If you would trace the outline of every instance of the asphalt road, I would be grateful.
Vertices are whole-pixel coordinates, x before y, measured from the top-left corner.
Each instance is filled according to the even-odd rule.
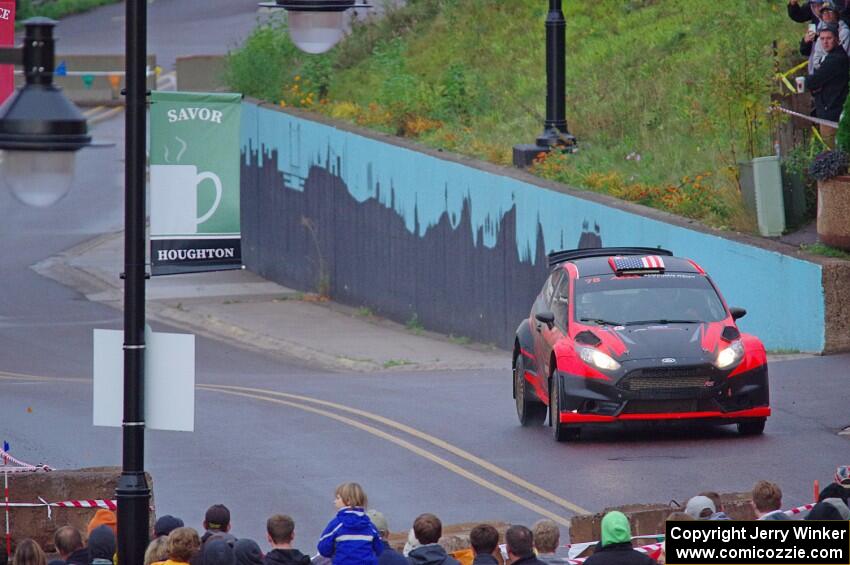
[[[258,0],[149,0],[148,11],[148,53],[157,55],[157,64],[167,71],[174,69],[174,61],[178,56],[224,54],[241,43],[266,16],[258,13]],[[56,31],[58,54],[123,54],[125,50],[125,7],[123,2],[100,8],[87,13],[67,17],[62,20]]]
[[[850,371],[850,355],[777,361],[771,365],[773,415],[763,437],[740,438],[730,429],[675,430],[652,428],[590,432],[577,444],[554,444],[546,428],[526,429],[517,425],[507,372],[462,371],[432,372],[333,373],[248,352],[200,337],[197,344],[198,383],[260,390],[200,387],[197,397],[195,434],[147,431],[147,468],[154,476],[158,514],[175,513],[197,528],[207,505],[221,501],[233,509],[235,535],[263,539],[265,517],[275,512],[290,512],[297,521],[296,545],[309,551],[333,511],[332,496],[334,485],[350,479],[364,483],[373,507],[386,511],[393,531],[406,529],[418,513],[431,510],[448,522],[497,519],[528,524],[545,514],[565,522],[574,512],[627,503],[681,501],[700,490],[744,491],[761,477],[778,481],[785,491],[787,505],[809,502],[812,479],[828,480],[836,465],[848,462],[848,439],[836,433],[850,423],[846,389]],[[115,140],[114,148],[82,151],[78,178],[69,197],[48,210],[26,208],[0,190],[0,282],[0,440],[7,439],[20,459],[66,468],[120,464],[120,430],[91,426],[91,333],[93,328],[121,328],[121,315],[35,273],[28,266],[92,237],[119,229],[122,224],[122,118],[98,125],[98,138]],[[251,17],[253,2],[158,0],[151,5],[152,43],[172,37],[187,37],[186,44],[167,44],[160,52],[188,54],[204,44],[225,48],[227,39],[215,40],[210,29],[232,32]],[[61,23],[64,44],[94,45],[94,36],[76,35],[72,23],[98,31],[98,50],[122,45],[106,22],[120,29],[109,8]],[[239,6],[240,14],[222,25],[227,6]],[[207,22],[190,34],[181,18]],[[10,373],[43,376],[54,381],[17,377]]]

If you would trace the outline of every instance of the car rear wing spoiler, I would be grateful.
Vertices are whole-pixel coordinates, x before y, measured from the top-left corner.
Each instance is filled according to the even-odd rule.
[[[555,251],[548,254],[548,263],[550,268],[567,261],[586,258],[601,257],[639,255],[652,255],[673,256],[672,252],[668,250],[660,248],[642,247],[602,247],[600,248],[591,248],[568,250]]]

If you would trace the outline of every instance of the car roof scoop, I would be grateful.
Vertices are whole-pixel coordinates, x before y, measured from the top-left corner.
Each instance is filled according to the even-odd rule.
[[[596,334],[589,330],[585,330],[578,333],[575,337],[575,342],[578,343],[591,346],[596,346],[601,345],[602,341]]]
[[[728,342],[730,342],[740,338],[740,332],[736,327],[732,326],[725,326],[721,334],[721,338]]]

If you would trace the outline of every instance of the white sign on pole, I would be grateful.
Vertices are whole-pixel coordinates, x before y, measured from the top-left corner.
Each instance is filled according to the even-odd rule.
[[[146,327],[145,336],[146,347],[144,361],[145,368],[144,407],[146,427],[150,429],[180,431],[194,431],[195,347],[195,336],[191,334],[155,333]],[[123,419],[123,331],[94,329],[94,371],[93,424],[97,426],[121,427]]]

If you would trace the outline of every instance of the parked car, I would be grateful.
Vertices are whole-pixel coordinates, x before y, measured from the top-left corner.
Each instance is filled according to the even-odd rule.
[[[736,425],[741,435],[761,434],[770,415],[766,351],[758,337],[740,332],[735,322],[747,313],[743,308],[728,307],[708,274],[693,260],[673,256],[668,250],[649,248],[597,248],[555,252],[548,256],[551,271],[533,305],[529,317],[519,324],[513,350],[513,390],[519,422],[525,426],[544,424],[547,417],[556,441],[578,438],[582,425],[635,421],[694,420]]]

